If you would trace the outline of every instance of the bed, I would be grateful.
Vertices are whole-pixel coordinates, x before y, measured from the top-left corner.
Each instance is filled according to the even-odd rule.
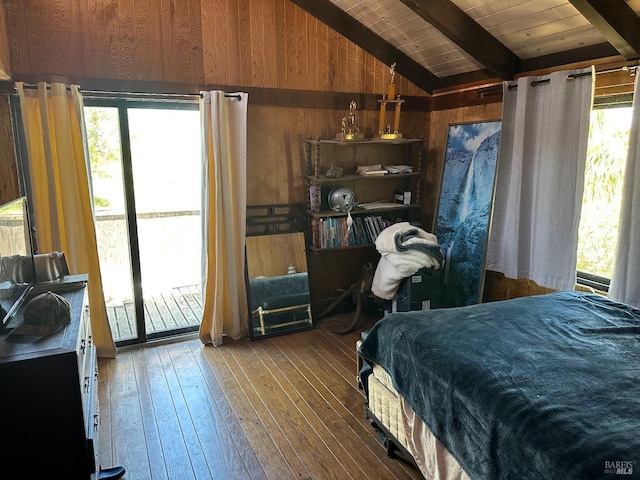
[[[359,377],[367,398],[366,411],[385,437],[411,456],[427,479],[556,479],[640,478],[640,310],[613,301],[599,295],[580,292],[559,292],[550,294],[456,308],[390,314],[376,323],[358,345],[357,353],[365,361]]]

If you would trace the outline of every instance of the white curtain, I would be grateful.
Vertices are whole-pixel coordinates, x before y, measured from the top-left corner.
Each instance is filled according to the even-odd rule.
[[[224,334],[234,339],[245,335],[248,329],[248,310],[245,280],[246,187],[246,127],[248,94],[244,93],[226,94],[220,91],[203,92],[200,104],[203,150],[202,222],[203,226],[202,281],[204,306],[199,335],[204,344],[222,345]]]
[[[115,358],[116,350],[108,320],[103,292],[88,174],[88,151],[84,126],[83,102],[79,88],[58,83],[38,83],[37,88],[29,88],[19,81],[16,86],[20,99],[20,105],[28,155],[31,192],[29,199],[32,205],[39,253],[63,251],[71,273],[88,275],[88,294],[91,311],[92,336],[99,356]]]
[[[516,89],[509,83],[504,84],[503,116],[496,185],[486,269],[504,273],[509,278],[528,278],[542,286],[560,290],[573,289],[576,282],[577,242],[583,190],[590,115],[593,95],[593,73],[590,69],[556,72],[543,77],[526,77],[518,79]],[[568,75],[581,75],[571,81],[567,81]]]
[[[614,272],[608,296],[616,300],[640,307],[640,83],[636,74],[633,104],[632,124],[630,132],[628,157],[625,169],[625,177],[619,229],[619,237]]]

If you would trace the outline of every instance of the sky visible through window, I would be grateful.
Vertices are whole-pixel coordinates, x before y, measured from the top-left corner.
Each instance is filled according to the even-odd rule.
[[[128,107],[127,111],[131,160],[134,203],[137,217],[135,234],[144,295],[168,292],[177,287],[199,285],[201,276],[201,230],[200,226],[201,186],[201,151],[199,110],[190,109]],[[133,297],[129,235],[125,204],[124,175],[125,170],[120,145],[118,110],[115,106],[89,106],[84,108],[90,157],[93,197],[96,216],[96,231],[105,298],[110,306],[130,302]]]
[[[199,133],[199,112],[190,110],[168,110],[141,108],[128,109],[131,147],[133,162],[137,212],[199,210],[201,201],[200,172],[200,162],[192,159],[199,159],[202,154]],[[124,211],[124,199],[117,109],[113,107],[85,107],[93,175],[92,180],[96,209],[118,211]]]

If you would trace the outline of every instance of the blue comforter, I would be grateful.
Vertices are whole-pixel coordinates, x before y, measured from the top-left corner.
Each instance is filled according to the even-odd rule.
[[[379,321],[370,331],[358,352],[368,361],[379,364],[389,373],[398,392],[403,395],[416,413],[473,479],[595,479],[640,478],[640,311],[598,295],[575,292],[561,292],[551,294],[457,308],[392,314]]]

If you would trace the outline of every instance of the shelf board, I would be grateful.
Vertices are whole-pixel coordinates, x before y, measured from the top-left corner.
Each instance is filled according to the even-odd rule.
[[[386,212],[402,210],[409,209],[416,209],[421,208],[421,205],[416,204],[406,205],[401,204],[397,204],[397,206],[391,207],[387,207],[371,209],[358,208],[351,211],[351,215],[374,215],[381,212]],[[310,212],[310,215],[315,218],[321,218],[338,217],[347,216],[346,212],[340,212],[328,210],[323,210],[323,211],[314,213]]]
[[[352,245],[337,247],[332,247],[326,248],[313,246],[309,246],[310,250],[315,253],[319,253],[323,252],[341,250],[351,250],[375,247],[375,243],[370,243],[368,244]]]
[[[323,144],[346,145],[344,146],[351,145],[374,144],[401,144],[420,143],[424,143],[425,139],[412,138],[386,139],[370,138],[372,139],[345,140],[329,139],[313,140],[315,139],[306,139],[305,142],[315,145]]]
[[[315,176],[306,175],[305,178],[309,183],[321,184],[328,183],[338,183],[346,181],[383,179],[388,180],[393,179],[415,177],[421,176],[423,172],[413,172],[409,173],[401,173],[393,174],[389,173],[382,175],[369,175],[369,176],[357,174],[349,174],[336,178],[330,178],[325,175]]]

